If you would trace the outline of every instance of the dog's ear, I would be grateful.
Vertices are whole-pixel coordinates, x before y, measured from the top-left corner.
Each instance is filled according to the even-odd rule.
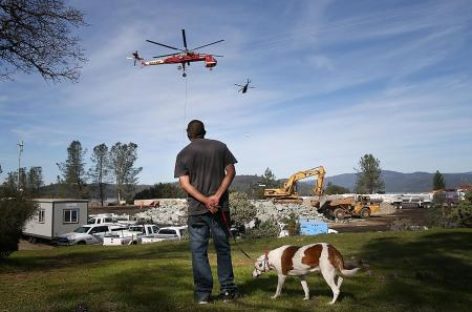
[[[269,257],[268,256],[269,251],[267,250],[265,250],[264,253],[265,258]]]

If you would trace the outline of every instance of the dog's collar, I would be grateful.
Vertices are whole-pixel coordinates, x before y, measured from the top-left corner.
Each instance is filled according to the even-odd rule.
[[[263,262],[263,268],[264,272],[266,271],[270,271],[270,267],[268,255],[268,252],[265,252]]]

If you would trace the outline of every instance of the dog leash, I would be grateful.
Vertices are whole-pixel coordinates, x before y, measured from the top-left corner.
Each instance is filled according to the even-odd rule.
[[[236,239],[232,232],[231,231],[230,226],[225,214],[222,209],[219,209],[221,212],[222,219],[226,226],[230,236],[232,237],[237,248],[249,259],[254,261],[240,246],[236,240]]]

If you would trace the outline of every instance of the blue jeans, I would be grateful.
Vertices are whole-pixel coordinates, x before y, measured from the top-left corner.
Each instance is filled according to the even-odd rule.
[[[222,219],[221,214],[221,210],[215,214],[208,213],[200,215],[190,215],[188,219],[188,226],[190,238],[190,246],[192,254],[192,264],[195,290],[194,293],[197,300],[210,297],[213,287],[213,279],[208,257],[208,247],[210,235],[212,236],[217,256],[217,271],[221,292],[227,291],[231,293],[236,292],[237,288],[234,282],[234,277],[231,256],[231,250],[229,242],[229,230],[225,221],[229,222],[229,217]]]

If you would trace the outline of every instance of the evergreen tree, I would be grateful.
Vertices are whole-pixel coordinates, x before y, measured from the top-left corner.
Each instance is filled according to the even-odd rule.
[[[137,168],[133,167],[137,159],[137,151],[138,145],[134,143],[124,144],[118,142],[110,149],[110,167],[114,176],[117,190],[117,199],[119,204],[123,198],[130,201],[133,197],[133,194],[138,181],[137,175],[142,171],[142,167]]]
[[[109,174],[110,161],[109,160],[109,151],[107,145],[103,143],[98,145],[93,148],[93,152],[91,156],[92,166],[89,170],[88,174],[91,179],[92,183],[97,184],[98,194],[102,206],[104,205],[106,185],[107,178]]]
[[[262,184],[266,185],[264,186],[268,188],[276,187],[277,185],[276,177],[275,176],[271,170],[270,168],[266,168],[266,169],[263,176],[262,175],[261,184]]]
[[[380,161],[371,154],[366,154],[359,160],[359,168],[355,170],[357,171],[357,175],[356,188],[355,186],[356,193],[366,193],[371,194],[375,192],[380,193],[384,192],[385,186],[381,174]]]
[[[437,170],[434,176],[433,177],[433,190],[440,190],[445,189],[445,181],[443,175]]]
[[[82,144],[78,141],[72,141],[67,150],[68,156],[65,163],[57,163],[57,165],[62,174],[60,181],[65,189],[65,196],[68,196],[80,198],[86,198],[87,196],[86,182],[85,167],[84,158],[87,151],[82,149]]]
[[[30,168],[27,174],[27,176],[26,181],[27,179],[26,187],[28,191],[32,197],[37,196],[40,194],[40,190],[43,185],[44,185],[42,173],[42,167],[36,166]]]
[[[11,189],[10,185],[5,184],[0,189],[0,260],[9,256],[13,252],[18,250],[18,244],[22,234],[22,230],[27,220],[31,218],[36,211],[36,206],[30,199],[25,192],[21,192],[15,187]]]
[[[274,188],[278,186],[275,175],[273,173],[270,168],[266,168],[264,173],[256,184],[257,185],[253,185],[254,195],[255,198],[260,199],[264,198],[263,192],[264,193],[264,188]]]

